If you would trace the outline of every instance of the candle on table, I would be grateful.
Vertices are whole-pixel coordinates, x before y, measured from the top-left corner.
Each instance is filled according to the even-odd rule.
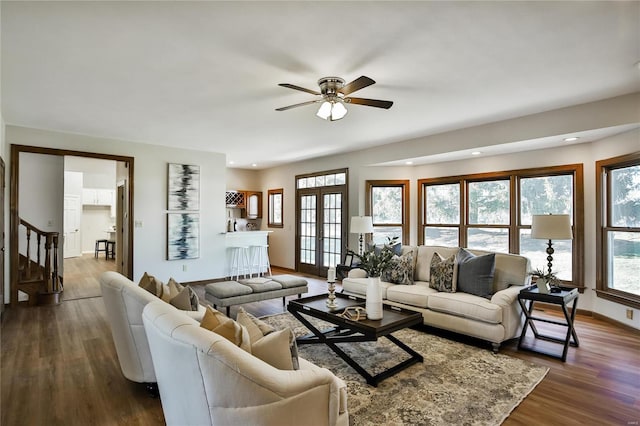
[[[327,281],[330,282],[335,282],[336,278],[336,271],[335,267],[330,267],[328,270],[327,277]]]

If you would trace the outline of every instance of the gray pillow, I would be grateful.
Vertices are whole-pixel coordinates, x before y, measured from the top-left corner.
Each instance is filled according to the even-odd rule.
[[[477,256],[461,247],[457,255],[458,262],[457,291],[463,292],[490,299],[493,293],[493,282],[495,270],[495,253]]]

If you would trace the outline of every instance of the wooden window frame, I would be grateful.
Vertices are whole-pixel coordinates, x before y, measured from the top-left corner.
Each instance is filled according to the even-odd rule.
[[[268,192],[267,203],[268,201],[268,222],[267,226],[271,228],[284,228],[284,191],[282,187],[277,189],[269,189]],[[274,205],[273,207],[272,195],[280,195],[281,199],[280,212],[281,222],[274,222],[273,219],[274,216],[273,211]]]
[[[580,288],[581,292],[585,288],[584,281],[584,188],[583,165],[580,163],[567,165],[525,169],[436,178],[418,179],[418,244],[423,246],[425,228],[434,226],[443,227],[451,227],[459,229],[459,247],[467,247],[467,231],[471,228],[477,228],[478,224],[469,225],[468,200],[468,182],[499,180],[509,180],[510,194],[509,253],[520,253],[520,248],[519,234],[522,229],[530,229],[532,225],[525,225],[521,223],[520,207],[521,203],[520,184],[521,179],[539,177],[565,175],[571,174],[573,178],[573,223],[574,237],[572,241],[572,281],[563,281],[564,286]],[[460,224],[426,224],[426,186],[452,184],[460,184]],[[486,228],[494,227],[506,228],[502,225],[481,225]]]
[[[397,223],[378,225],[379,226],[391,227],[393,226],[402,228],[402,244],[405,245],[409,244],[410,232],[410,180],[367,180],[365,183],[365,215],[372,216],[373,202],[373,187],[400,187],[402,190],[402,223]],[[367,239],[370,242],[371,237],[368,234]],[[375,230],[376,224],[373,223]]]
[[[609,220],[610,214],[610,181],[608,177],[611,170],[632,166],[640,165],[640,151],[634,153],[597,161],[595,166],[596,178],[596,290],[597,296],[607,300],[640,309],[640,296],[610,287],[608,281],[609,262],[607,238],[607,233],[613,231],[636,232],[636,228],[616,227],[610,226]]]

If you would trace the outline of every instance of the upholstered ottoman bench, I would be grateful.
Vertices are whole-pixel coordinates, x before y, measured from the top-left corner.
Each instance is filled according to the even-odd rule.
[[[213,304],[214,308],[222,307],[226,307],[226,314],[230,317],[230,306],[282,297],[284,305],[286,296],[298,294],[298,298],[308,291],[307,281],[302,278],[290,275],[279,275],[268,278],[255,278],[236,281],[228,281],[212,283],[205,286],[205,299]]]

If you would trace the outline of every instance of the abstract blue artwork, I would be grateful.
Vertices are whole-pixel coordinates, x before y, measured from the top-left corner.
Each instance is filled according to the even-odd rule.
[[[189,165],[168,163],[168,210],[199,210],[199,196],[200,174],[200,167],[196,165]]]
[[[199,214],[195,213],[169,213],[167,221],[167,260],[191,259],[199,257]]]

